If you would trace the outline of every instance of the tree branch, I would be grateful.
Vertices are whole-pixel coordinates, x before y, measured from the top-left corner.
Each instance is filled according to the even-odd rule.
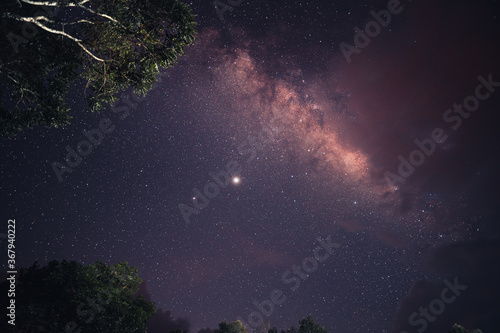
[[[82,40],[81,40],[70,35],[62,31],[52,29],[44,25],[37,20],[31,17],[22,17],[9,13],[5,13],[8,14],[3,16],[6,16],[10,18],[12,18],[18,21],[22,21],[32,23],[47,31],[52,33],[61,35],[74,41],[86,52],[92,57],[96,60],[103,62],[106,60],[99,58],[93,54],[82,44]]]
[[[54,21],[44,16],[37,16],[32,18],[37,21],[46,21],[50,23],[54,23]]]
[[[48,1],[40,2],[42,1],[23,0],[19,0],[21,1],[28,4],[42,6],[61,7],[75,7],[80,6],[90,1],[91,0],[84,0],[77,2],[73,2],[65,4],[61,4],[56,1]]]
[[[63,25],[69,25],[81,23],[85,23],[94,24],[94,23],[90,21],[85,19],[82,19],[77,21],[71,22],[57,22],[60,23]]]
[[[20,83],[9,75],[5,73],[3,73],[4,75],[13,81],[17,84],[18,84]]]
[[[93,14],[107,19],[119,25],[123,28],[125,28],[120,22],[108,15],[99,13],[89,8],[82,5],[79,5],[76,7],[81,8]]]
[[[93,14],[107,19],[119,25],[123,28],[125,28],[121,23],[112,17],[108,15],[104,14],[102,14],[83,5],[84,4],[90,1],[91,0],[84,0],[77,2],[72,2],[65,4],[60,4],[57,2],[49,1],[39,2],[41,1],[23,0],[19,0],[27,4],[43,6],[62,7],[77,7],[87,11]]]
[[[45,21],[51,23],[57,23],[63,25],[69,25],[81,23],[84,23],[95,24],[89,20],[83,19],[77,21],[69,22],[55,21],[48,18],[44,16],[37,16],[32,18],[38,21]]]

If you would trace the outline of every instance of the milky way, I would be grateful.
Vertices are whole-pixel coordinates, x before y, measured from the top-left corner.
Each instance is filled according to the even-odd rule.
[[[241,47],[225,48],[220,45],[220,37],[216,31],[210,30],[204,32],[200,38],[203,42],[198,45],[190,62],[204,60],[206,54],[217,54],[194,69],[197,76],[201,72],[211,80],[195,90],[195,96],[201,102],[224,106],[220,112],[208,115],[215,117],[216,127],[225,130],[234,141],[234,146],[238,147],[248,136],[255,137],[253,145],[264,150],[263,157],[278,163],[285,161],[297,165],[304,165],[310,178],[315,179],[310,188],[318,187],[317,193],[322,191],[333,192],[330,197],[342,197],[342,201],[355,203],[358,208],[370,212],[371,219],[377,219],[377,223],[349,218],[344,206],[334,206],[332,217],[335,223],[349,230],[371,229],[382,240],[401,247],[403,240],[387,231],[380,231],[398,225],[397,233],[429,233],[437,219],[432,212],[421,209],[438,206],[441,214],[448,209],[444,204],[430,198],[423,198],[420,206],[414,208],[404,216],[400,216],[395,207],[400,206],[401,196],[390,192],[391,188],[372,161],[369,152],[365,152],[355,136],[349,133],[357,131],[360,124],[359,118],[367,117],[366,113],[377,111],[371,108],[367,109],[352,98],[349,88],[350,80],[345,83],[340,74],[333,72],[313,77],[304,74],[292,61],[279,61],[275,66],[268,63],[276,60],[259,61],[262,51],[256,52],[257,56],[252,56],[252,46],[242,42]],[[241,144],[240,154],[245,154],[245,149],[252,146]],[[377,149],[386,154],[382,141]],[[368,132],[365,139],[372,141],[371,136]],[[269,72],[268,67],[274,68],[275,72]],[[240,40],[242,36],[236,36],[236,41]]]

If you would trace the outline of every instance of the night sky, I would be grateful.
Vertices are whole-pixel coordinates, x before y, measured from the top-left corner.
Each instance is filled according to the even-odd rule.
[[[243,1],[219,17],[212,1],[190,1],[198,23],[198,39],[174,67],[163,71],[160,81],[145,98],[136,98],[127,90],[115,105],[98,114],[86,113],[82,96],[75,90],[72,102],[74,120],[70,126],[57,129],[36,128],[0,142],[1,216],[6,234],[8,219],[16,219],[16,255],[18,268],[65,259],[89,264],[99,260],[111,265],[124,260],[137,267],[153,302],[179,320],[174,323],[195,333],[204,328],[216,328],[220,321],[258,322],[256,303],[271,299],[274,290],[281,290],[283,302],[264,320],[283,330],[310,314],[331,333],[372,332],[447,332],[454,322],[489,333],[499,332],[500,294],[500,145],[500,7],[496,0],[472,1],[416,0],[388,1],[258,1]],[[84,132],[101,126],[109,131],[81,162],[56,174],[52,164],[67,165],[65,158],[85,137]],[[369,41],[355,35],[380,12],[389,8],[393,13],[368,26]],[[411,325],[408,318],[431,303],[438,315],[414,316],[421,323]],[[467,286],[453,292],[447,285]]]

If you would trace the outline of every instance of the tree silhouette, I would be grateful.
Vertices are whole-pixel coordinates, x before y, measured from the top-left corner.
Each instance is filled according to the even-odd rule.
[[[136,269],[123,262],[109,267],[99,261],[91,265],[84,266],[74,261],[53,261],[44,267],[39,267],[36,262],[30,267],[19,272],[15,289],[15,308],[15,326],[4,320],[0,326],[0,332],[75,332],[113,332],[134,333],[145,332],[148,320],[155,311],[153,303],[147,301],[141,296],[135,297],[141,282]],[[1,290],[9,290],[8,282],[3,282]]]
[[[315,323],[311,315],[308,316],[299,321],[299,327],[298,332],[296,328],[292,326],[289,330],[282,330],[281,333],[328,333],[328,332],[325,327],[319,325]],[[275,333],[270,331],[276,328],[274,328],[268,331],[268,333]]]
[[[219,323],[219,328],[214,331],[214,333],[248,333],[242,322],[238,321],[233,321],[235,322],[227,323],[226,321],[222,321],[224,322]]]
[[[468,330],[461,326],[457,324],[454,324],[452,328],[449,332],[450,333],[482,333],[482,331],[480,329]]]
[[[176,63],[178,55],[184,54],[184,48],[194,43],[196,22],[190,8],[177,0],[150,0],[146,1],[130,0],[51,0],[47,1],[25,0],[7,0],[1,2],[0,46],[0,74],[2,85],[0,104],[0,128],[4,136],[14,135],[19,131],[38,125],[53,127],[67,125],[71,119],[68,98],[71,86],[80,84],[89,110],[98,111],[116,100],[116,93],[132,86],[139,95],[145,95],[152,87],[160,68],[167,68]]]

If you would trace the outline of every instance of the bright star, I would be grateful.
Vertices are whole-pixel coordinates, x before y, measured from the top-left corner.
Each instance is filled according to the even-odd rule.
[[[236,176],[232,178],[233,185],[234,184],[239,184],[241,181],[240,177]]]

